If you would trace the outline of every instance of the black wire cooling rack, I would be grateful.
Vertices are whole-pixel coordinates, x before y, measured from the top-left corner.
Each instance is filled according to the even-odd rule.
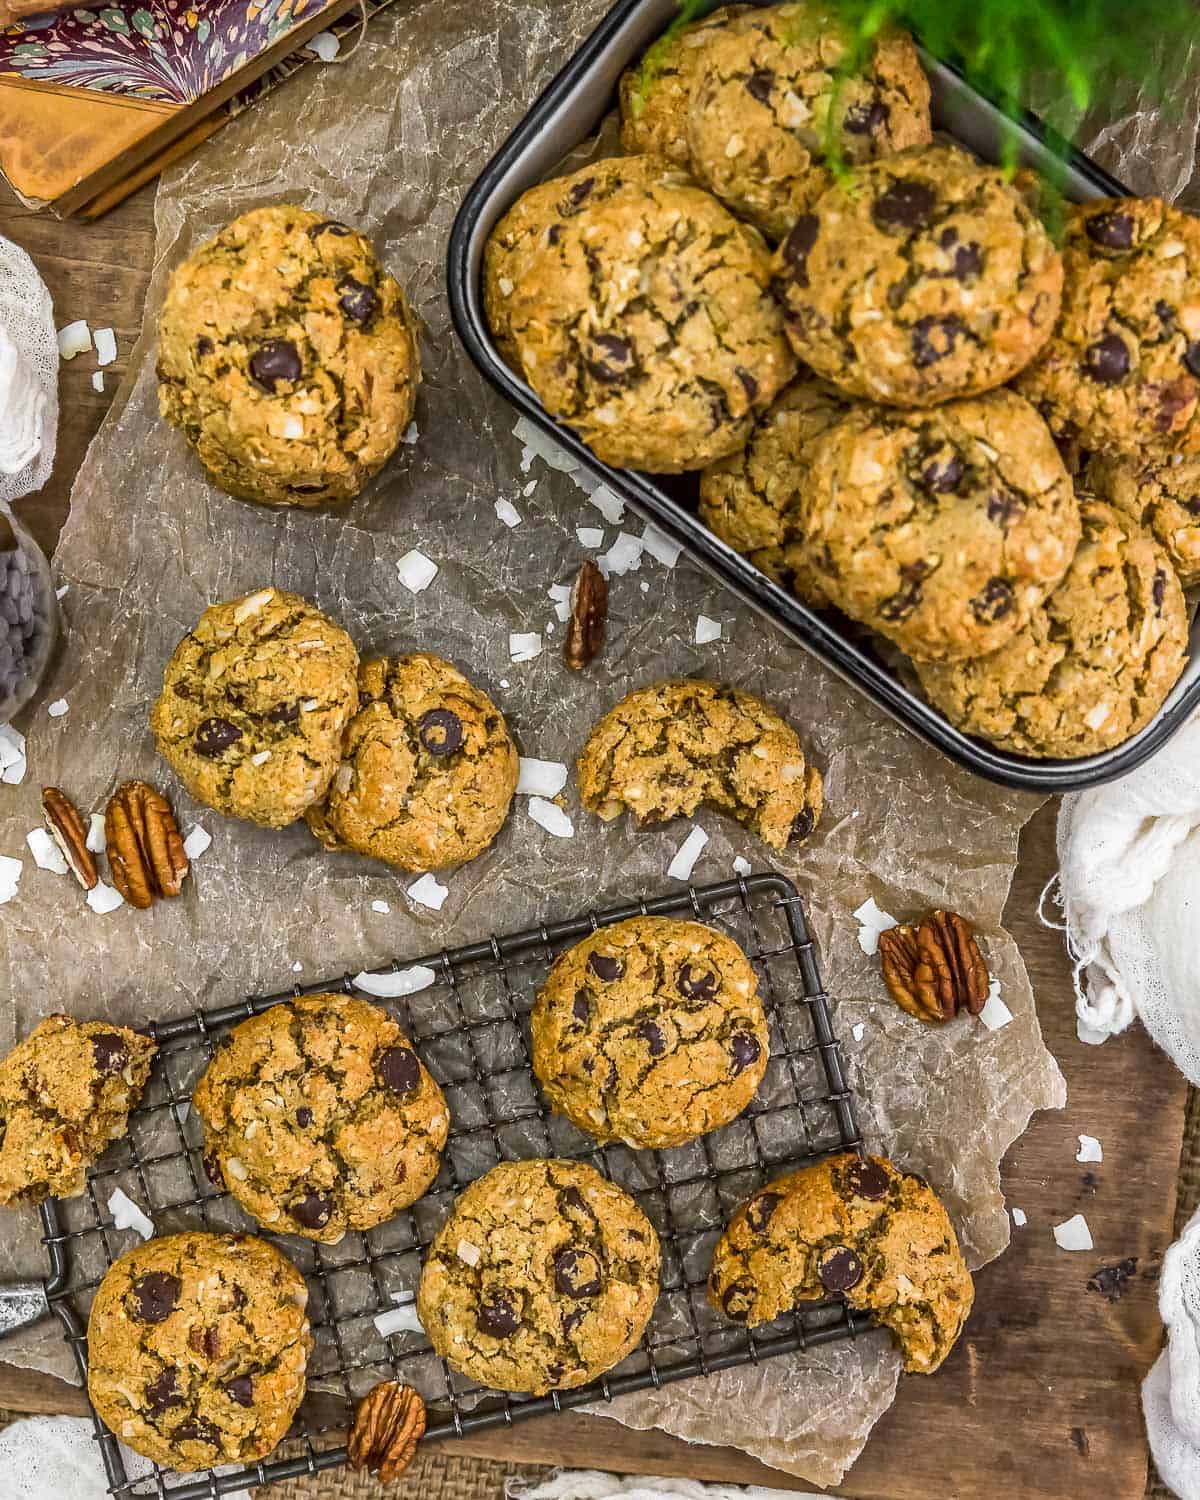
[[[705,1286],[712,1250],[732,1210],[766,1180],[820,1155],[861,1146],[855,1115],[801,898],[789,880],[764,874],[633,902],[394,965],[388,974],[422,964],[435,972],[430,986],[390,1005],[448,1097],[452,1126],[439,1177],[427,1196],[386,1224],[328,1246],[272,1235],[307,1277],[315,1348],[309,1366],[309,1392],[281,1456],[237,1470],[178,1476],[157,1467],[131,1477],[115,1438],[95,1419],[111,1494],[119,1499],[214,1500],[234,1490],[322,1471],[346,1463],[344,1436],[356,1400],[382,1379],[402,1379],[419,1390],[429,1406],[429,1436],[458,1435],[852,1337],[870,1324],[839,1301],[806,1304],[778,1322],[752,1331],[729,1324],[708,1305]],[[640,1347],[609,1374],[582,1387],[537,1398],[485,1391],[453,1372],[417,1330],[381,1337],[373,1320],[415,1292],[422,1256],[460,1190],[500,1160],[536,1156],[584,1158],[635,1196],[661,1235],[663,1290]],[[686,1146],[661,1152],[602,1147],[547,1109],[531,1071],[528,1012],[556,954],[594,929],[641,914],[694,918],[724,930],[747,952],[757,970],[770,1029],[771,1060],[755,1101],[739,1120]],[[323,990],[356,991],[351,976],[153,1024],[160,1050],[144,1100],[131,1118],[129,1133],[90,1174],[82,1197],[45,1202],[42,1215],[52,1271],[45,1290],[86,1379],[86,1318],[93,1294],[113,1260],[139,1242],[134,1232],[115,1230],[106,1202],[118,1187],[148,1212],[158,1234],[197,1228],[263,1232],[203,1172],[203,1127],[190,1111],[190,1095],[222,1031],[276,1003]]]

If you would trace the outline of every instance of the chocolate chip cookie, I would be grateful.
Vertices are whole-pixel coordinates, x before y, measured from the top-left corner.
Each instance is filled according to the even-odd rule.
[[[807,759],[796,732],[762,700],[732,687],[697,679],[677,679],[634,689],[596,723],[576,765],[583,806],[609,822],[628,809],[642,826],[692,815],[701,804],[732,815],[776,850],[807,838],[817,826],[823,803],[822,775]]]
[[[86,1169],[95,1163],[108,1144],[125,1133],[129,1114],[141,1097],[157,1047],[150,1038],[132,1030],[102,1022],[81,1022],[59,1013],[46,1018],[0,1062],[0,1204],[39,1203],[49,1196],[71,1197],[84,1191]]]
[[[656,183],[639,189],[630,185],[562,222],[562,234],[539,250],[509,300],[509,326],[524,375],[550,414],[570,426],[608,464],[657,472],[676,472],[701,467],[743,445],[759,410],[767,406],[793,373],[795,361],[783,331],[782,313],[769,293],[769,255],[761,237],[699,188]]]
[[[1028,403],[1006,390],[922,411],[862,407],[847,414],[812,444],[797,518],[807,561],[830,600],[919,660],[961,660],[993,651],[1014,635],[1066,573],[1080,535],[1079,509],[1071,481],[1045,423]]]
[[[315,507],[350,501],[390,457],[413,417],[420,367],[414,319],[403,290],[381,267],[367,238],[347,226],[291,204],[278,204],[245,213],[200,247],[173,272],[160,318],[158,365],[160,411],[165,419],[181,429],[215,483],[234,496],[268,505]]]
[[[1001,170],[981,165],[958,148],[937,145],[885,158],[858,169],[848,183],[833,185],[793,226],[774,258],[775,286],[785,308],[788,336],[801,359],[850,395],[900,406],[926,406],[1000,386],[1030,362],[1051,334],[1060,307],[1063,262],[1039,219]]]
[[[1167,459],[1149,462],[1130,458],[1106,457],[1096,454],[1088,461],[1084,482],[1087,488],[1148,530],[1164,548],[1185,589],[1200,583],[1200,459],[1177,454]]]
[[[764,574],[792,588],[810,603],[821,605],[824,596],[819,583],[804,561],[804,539],[797,526],[799,480],[807,465],[810,444],[850,409],[851,402],[834,387],[816,379],[802,378],[792,383],[758,419],[744,449],[707,467],[700,476],[699,518],[735,550],[746,555]]]
[[[205,1167],[214,1184],[226,1188],[265,1227],[334,1245],[349,1228],[366,1230],[387,1220],[422,1196],[436,1178],[450,1120],[444,1096],[397,1024],[381,1009],[359,998],[324,992],[276,1006],[236,1026],[223,1040],[195,1090],[193,1103],[205,1126]]]
[[[1125,741],[1148,723],[1182,673],[1187,651],[1187,616],[1182,588],[1163,547],[1126,514],[1102,502],[1086,499],[1082,506],[1083,537],[1066,578],[1007,644],[992,654],[959,663],[936,666],[917,664],[921,682],[930,700],[957,726],[1016,753],[1042,757],[1070,758],[1097,753]]]
[[[949,1354],[971,1310],[975,1290],[946,1211],[925,1181],[882,1158],[842,1155],[774,1181],[739,1207],[716,1248],[709,1278],[709,1301],[730,1320],[753,1328],[787,1313],[800,1303],[841,1297],[854,1309],[868,1312],[892,1333],[908,1372],[933,1373]]]
[[[1038,359],[1021,375],[1020,390],[1045,410],[1055,432],[1087,449],[1122,454],[1143,461],[1177,452],[1200,453],[1200,221],[1156,198],[1098,200],[1074,207],[1068,219],[1063,252],[1065,280],[1061,315],[1052,337]]]
[[[118,1258],[104,1277],[93,1302],[88,1325],[88,1392],[99,1416],[128,1448],[170,1469],[186,1473],[220,1464],[253,1462],[267,1455],[283,1438],[304,1395],[306,1363],[313,1344],[305,1311],[308,1293],[302,1276],[280,1251],[257,1237],[191,1232],[156,1238]]]
[[[724,934],[699,923],[644,916],[602,928],[558,957],[536,1000],[531,1020],[534,1071],[553,1107],[600,1142],[621,1141],[632,1147],[675,1147],[732,1121],[748,1106],[765,1072],[769,1054],[767,1026],[752,965],[737,944]]]
[[[507,816],[518,778],[519,760],[502,715],[490,699],[451,664],[435,656],[419,653],[365,661],[359,673],[359,706],[346,731],[341,762],[325,801],[306,814],[311,829],[330,849],[350,848],[411,871],[440,870],[476,857],[495,839]]]
[[[558,1160],[503,1162],[463,1192],[429,1249],[418,1290],[417,1313],[435,1349],[459,1371],[488,1388],[536,1394],[583,1385],[623,1359],[635,1347],[653,1311],[659,1287],[660,1250],[655,1230],[630,1196],[585,1164]]]
[[[278,828],[291,823],[324,794],[338,766],[342,734],[356,706],[357,653],[347,633],[302,598],[272,587],[207,608],[193,631],[182,640],[165,668],[162,694],[153,706],[150,722],[159,750],[194,797],[224,813]]]
[[[687,110],[687,137],[692,173],[738,215],[754,223],[773,240],[781,239],[833,180],[827,162],[830,111],[835,111],[837,146],[845,162],[855,165],[931,140],[930,91],[913,43],[906,33],[889,30],[878,35],[860,72],[848,73],[842,65],[850,43],[833,6],[817,0],[756,8],[716,31],[698,51]]]

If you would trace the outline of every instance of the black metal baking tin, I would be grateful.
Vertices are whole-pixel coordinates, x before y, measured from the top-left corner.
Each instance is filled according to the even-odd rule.
[[[1051,794],[1111,781],[1142,763],[1166,742],[1200,702],[1200,643],[1193,634],[1193,661],[1158,714],[1140,734],[1112,750],[1076,760],[1037,760],[1005,752],[962,733],[903,683],[841,615],[817,613],[768,578],[705,527],[685,502],[696,486],[694,477],[669,478],[613,468],[601,462],[569,428],[552,420],[533,393],[502,360],[482,309],[481,267],[484,244],[496,221],[525,189],[549,176],[562,159],[593,132],[614,103],[618,76],[677,15],[676,0],[620,0],[544,91],[483,170],[460,207],[450,238],[447,269],[450,307],[458,335],[483,374],[512,404],[633,509],[679,542],[698,564],[900,723],[971,771],[1002,784]],[[997,160],[1008,123],[998,107],[968,84],[956,67],[925,54],[923,59],[932,84],[935,125],[985,159]],[[1073,200],[1126,195],[1129,191],[1083,154],[1057,141],[1038,118],[1027,114],[1018,125],[1018,155],[1025,164],[1045,172],[1052,163],[1064,193]]]

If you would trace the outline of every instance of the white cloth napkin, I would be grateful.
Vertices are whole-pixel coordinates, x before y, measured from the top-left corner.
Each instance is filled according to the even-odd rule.
[[[1181,1500],[1200,1500],[1200,1212],[1196,1214],[1164,1257],[1159,1289],[1159,1311],[1167,1330],[1168,1342],[1142,1387],[1143,1410],[1152,1454],[1160,1476]]]
[[[533,1480],[511,1479],[506,1482],[506,1494],[510,1500],[780,1500],[780,1491],[758,1486],[734,1486],[683,1479],[648,1476],[624,1476],[589,1470],[563,1470]],[[816,1493],[792,1491],[789,1500],[822,1500]]]
[[[56,444],[59,353],[51,297],[30,257],[10,240],[0,236],[0,507],[43,486],[51,473]]]

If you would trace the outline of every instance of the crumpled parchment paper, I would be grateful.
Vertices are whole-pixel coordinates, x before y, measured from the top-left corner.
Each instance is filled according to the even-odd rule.
[[[609,525],[572,478],[521,450],[511,410],[486,387],[453,337],[443,286],[445,241],[462,193],[532,99],[601,16],[602,0],[476,0],[470,7],[418,0],[379,16],[353,59],[284,88],[165,178],[158,196],[157,263],[127,399],[115,406],[81,470],[56,562],[69,628],[67,647],[28,732],[29,778],[0,799],[0,851],[27,860],[17,897],[0,910],[0,1045],[7,1046],[55,1009],[136,1023],[385,962],[671,886],[666,867],[689,830],[681,823],[642,833],[583,813],[571,780],[564,794],[575,837],[556,839],[533,822],[521,797],[495,846],[448,878],[449,898],[437,914],[406,897],[410,878],[354,856],[324,854],[302,824],[278,833],[227,820],[189,802],[154,752],[146,721],[169,652],[207,604],[271,582],[309,596],[349,628],[362,651],[430,649],[455,660],[502,705],[524,755],[571,763],[595,718],[631,686],[673,674],[702,673],[758,692],[790,715],[826,773],[826,814],[809,846],[777,858],[733,823],[702,812],[710,839],[693,874],[698,883],[730,874],[735,854],[794,877],[808,900],[868,1142],[928,1177],[947,1201],[973,1266],[1001,1254],[1009,1239],[997,1165],[1034,1110],[1064,1103],[1064,1081],[1042,1042],[1026,972],[1012,939],[999,927],[1021,827],[1036,802],[971,778],[872,709],[682,557],[672,569],[644,553],[638,570],[613,578],[608,648],[585,674],[566,672],[549,586],[570,581],[585,554],[576,527],[643,533],[638,517]],[[156,417],[153,335],[166,272],[234,214],[283,196],[366,228],[424,320],[418,434],[345,518],[259,511],[211,489],[179,436]],[[822,1484],[837,1482],[892,1399],[900,1369],[887,1339],[877,1337],[622,1398],[603,1415],[710,1443],[738,1445],[767,1463]],[[178,901],[94,916],[71,879],[34,868],[23,839],[38,823],[40,786],[61,785],[85,812],[102,807],[117,782],[136,775],[159,781],[173,797],[185,829],[199,822],[214,838]],[[887,1000],[876,961],[861,952],[852,913],[868,896],[902,919],[945,904],[976,922],[1014,1020],[996,1033],[968,1021],[935,1030],[914,1024]],[[1109,133],[1106,164],[1142,190],[1178,190],[1195,132],[1195,104],[1180,102],[1168,147],[1127,161],[1146,146],[1144,116],[1133,113]],[[46,1266],[35,1212],[22,1209],[0,1218],[0,1277],[38,1275]],[[54,1322],[6,1340],[3,1358],[75,1378]],[[396,561],[414,547],[439,565],[433,584],[415,596],[397,581]],[[542,655],[511,662],[509,632],[542,631]],[[694,645],[698,614],[721,622],[720,642]],[[511,530],[494,513],[497,498],[512,501],[523,521]],[[68,713],[49,718],[44,705],[61,697]]]

